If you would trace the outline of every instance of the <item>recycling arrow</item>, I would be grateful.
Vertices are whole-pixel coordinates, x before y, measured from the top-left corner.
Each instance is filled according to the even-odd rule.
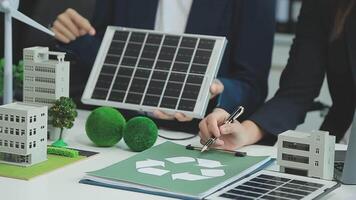
[[[185,173],[180,173],[172,174],[172,179],[174,180],[178,179],[182,180],[193,181],[207,179],[211,178],[212,177],[203,176],[199,175],[191,174],[188,172],[183,172]]]
[[[162,161],[147,159],[148,160],[141,161],[137,161],[136,164],[136,169],[150,167],[154,167],[158,166],[165,167],[165,163]]]
[[[199,166],[209,168],[216,168],[224,166],[225,165],[220,165],[222,164],[218,161],[203,159],[199,159],[199,158],[197,159],[198,165]]]
[[[152,175],[161,176],[165,174],[171,172],[168,170],[160,169],[148,167],[149,168],[142,168],[138,169],[138,172]]]

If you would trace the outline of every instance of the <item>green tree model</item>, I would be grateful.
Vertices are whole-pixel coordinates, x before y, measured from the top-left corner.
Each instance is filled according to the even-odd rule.
[[[78,114],[76,110],[76,105],[71,98],[67,97],[60,97],[55,103],[49,110],[49,116],[52,117],[52,123],[53,127],[61,128],[60,129],[60,134],[59,139],[52,144],[52,146],[60,147],[64,147],[68,145],[63,141],[63,132],[65,128],[68,129],[72,128],[74,121]]]

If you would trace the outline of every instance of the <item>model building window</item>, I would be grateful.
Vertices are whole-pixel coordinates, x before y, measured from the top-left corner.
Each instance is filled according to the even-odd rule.
[[[19,142],[16,142],[15,147],[15,148],[19,148]]]
[[[2,140],[0,140],[0,146],[2,146]]]
[[[10,115],[10,122],[14,122],[14,115]]]
[[[10,141],[10,147],[11,147],[15,146],[13,145],[13,141]]]
[[[8,134],[9,131],[7,126],[4,131],[5,134]]]
[[[30,82],[34,81],[34,77],[30,76],[26,76],[25,79],[26,81],[30,81]]]
[[[30,118],[29,122],[32,123],[32,116],[30,116]]]
[[[315,161],[315,166],[319,166],[319,162],[317,161]]]
[[[3,120],[3,114],[0,114],[0,120]]]
[[[24,143],[21,143],[21,149],[24,149]]]
[[[7,147],[8,145],[8,141],[6,140],[4,140],[4,146]]]
[[[33,118],[33,121],[36,122],[36,114]]]
[[[16,135],[19,135],[19,129],[16,129],[15,132]]]
[[[21,130],[21,134],[22,136],[25,135],[25,130]]]
[[[43,138],[39,141],[44,142],[44,138]]]
[[[16,122],[19,123],[20,121],[20,117],[18,116],[16,116]]]
[[[36,146],[36,141],[33,141],[33,148],[37,147]]]
[[[24,89],[25,91],[32,92],[34,88],[30,86],[25,86]]]
[[[21,117],[21,123],[25,123],[25,117]]]
[[[3,127],[0,127],[0,133],[3,133]]]
[[[316,148],[316,154],[319,154],[319,148]]]
[[[12,134],[14,134],[14,129],[12,128],[10,128],[10,134],[14,135]]]
[[[36,128],[34,128],[33,131],[33,135],[36,135]]]
[[[29,135],[32,136],[32,129],[29,130]]]
[[[41,113],[41,116],[45,116],[45,113]]]
[[[29,142],[29,147],[31,150],[32,146],[32,142]]]
[[[33,71],[33,66],[25,66],[25,70],[28,70]]]
[[[7,114],[5,114],[4,120],[7,121],[8,121],[8,117],[9,118]]]

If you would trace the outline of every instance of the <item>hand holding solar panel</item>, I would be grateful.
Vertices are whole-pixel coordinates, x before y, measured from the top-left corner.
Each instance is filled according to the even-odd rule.
[[[83,102],[89,104],[111,106],[120,108],[150,112],[155,110],[159,110],[169,114],[182,113],[187,116],[199,118],[203,118],[209,99],[209,89],[217,73],[226,43],[225,37],[220,37],[186,34],[177,35],[171,34],[166,34],[154,31],[108,26],[82,98]]]

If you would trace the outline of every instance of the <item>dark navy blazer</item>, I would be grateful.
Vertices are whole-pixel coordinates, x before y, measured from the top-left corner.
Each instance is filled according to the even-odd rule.
[[[267,81],[271,63],[271,56],[272,52],[275,20],[274,14],[275,8],[275,0],[194,0],[192,5],[185,32],[190,33],[223,36],[227,37],[228,43],[218,74],[218,79],[221,80],[225,87],[224,91],[218,98],[217,106],[223,108],[229,112],[239,105],[245,106],[246,111],[245,117],[254,112],[265,100],[267,93]],[[66,47],[70,49],[88,66],[92,66],[102,38],[107,26],[110,25],[150,29],[154,28],[156,12],[158,4],[158,0],[107,0],[98,2],[92,22],[97,31],[96,37],[86,36],[78,39]],[[87,67],[88,71],[92,67]]]
[[[328,85],[332,101],[332,105],[320,129],[327,131],[336,136],[337,142],[342,138],[352,122],[356,105],[356,7],[354,7],[347,19],[344,26],[344,31],[338,38],[333,39],[334,24],[339,0],[314,0],[310,1],[304,1],[298,23],[296,35],[290,53],[290,57],[287,65],[281,76],[280,87],[275,96],[249,118],[259,125],[267,134],[267,136],[276,136],[280,133],[290,129],[295,129],[299,124],[303,123],[307,112],[310,108],[314,99],[318,97],[325,77],[327,77]]]

